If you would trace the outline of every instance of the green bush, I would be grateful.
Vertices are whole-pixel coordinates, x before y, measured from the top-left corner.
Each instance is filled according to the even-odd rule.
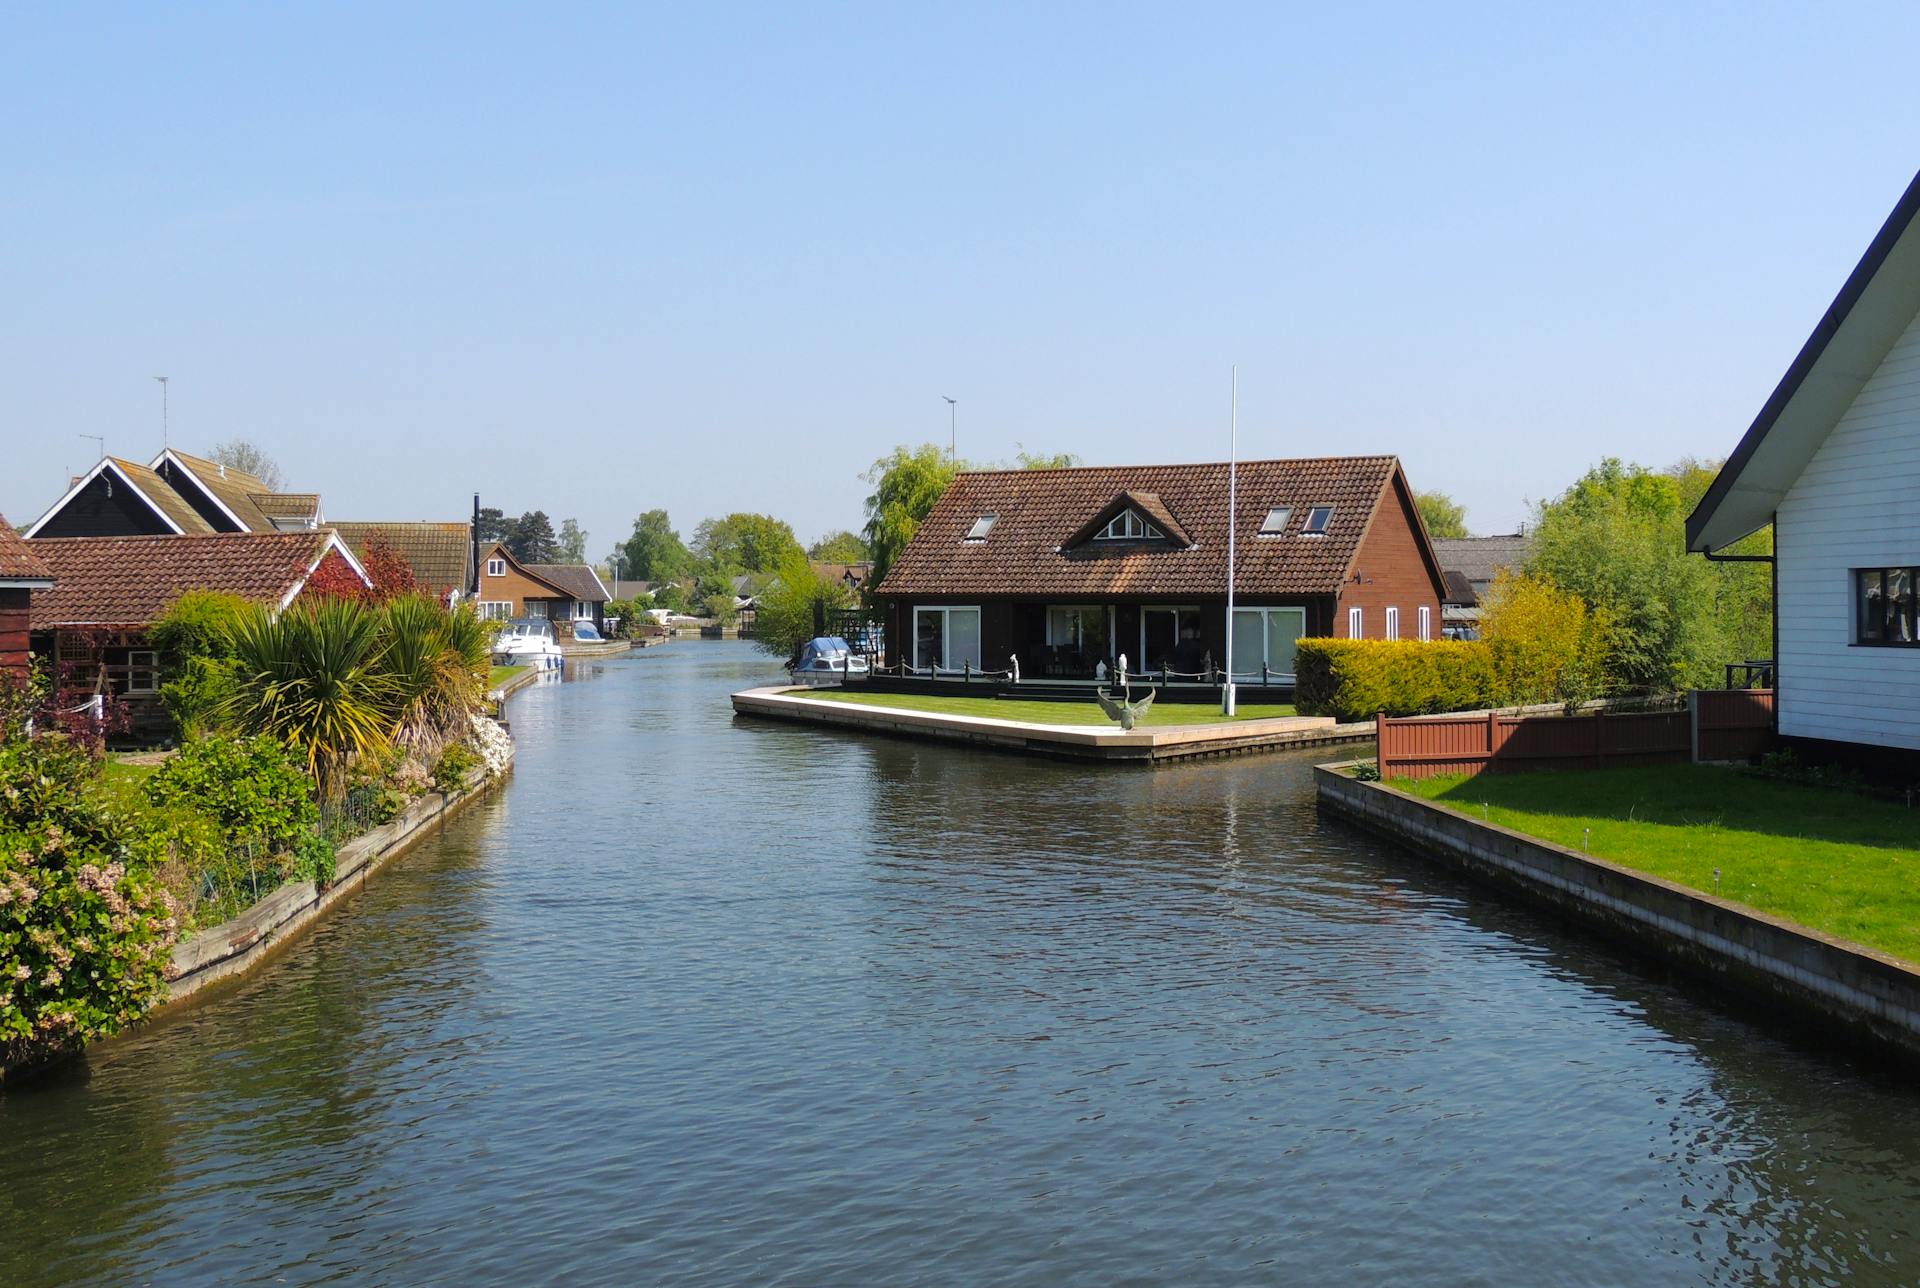
[[[292,850],[319,819],[311,782],[292,750],[269,737],[238,739],[215,737],[187,744],[147,780],[146,792],[149,803],[160,808],[184,802],[202,811],[225,832],[232,843],[253,845],[269,854]]]
[[[1380,711],[1393,716],[1427,714],[1505,704],[1492,650],[1485,642],[1344,640],[1315,638],[1299,640],[1296,657],[1296,705],[1303,714],[1330,715],[1344,722],[1370,720]]]
[[[128,842],[134,834],[125,817],[102,803],[96,789],[99,763],[64,737],[45,735],[10,738],[0,745],[0,1066],[33,1061],[112,1033],[141,1016],[166,993],[165,970],[178,930],[171,898],[156,879],[150,850]]]
[[[302,839],[295,852],[294,875],[313,881],[317,885],[323,887],[332,884],[336,872],[337,854],[334,842],[321,831],[315,829]]]
[[[233,635],[235,623],[249,611],[248,602],[236,595],[209,591],[191,591],[180,597],[148,632],[148,641],[161,655],[164,666],[159,696],[184,739],[202,738],[215,727],[221,705],[229,699],[233,684]]]
[[[433,782],[436,789],[445,794],[451,795],[463,789],[469,776],[481,763],[480,757],[473,749],[462,743],[452,743],[444,749],[434,769]]]

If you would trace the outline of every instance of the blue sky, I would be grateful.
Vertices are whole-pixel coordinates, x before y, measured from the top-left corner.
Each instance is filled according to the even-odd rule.
[[[174,442],[190,450],[238,435],[259,441],[339,519],[460,517],[470,499],[581,520],[597,557],[646,509],[665,505],[685,533],[703,516],[752,509],[785,516],[804,539],[861,521],[862,469],[897,442],[946,440],[946,393],[959,398],[960,454],[978,461],[1067,449],[1097,464],[1224,456],[1229,364],[1240,365],[1243,455],[1397,452],[1417,485],[1451,491],[1477,531],[1504,531],[1603,454],[1656,463],[1730,451],[1920,162],[1912,144],[1912,51],[1920,46],[1920,8],[1853,5],[1818,13],[1759,6],[1140,6],[343,6],[7,10],[0,31],[0,513],[31,521],[105,435],[110,452],[148,459],[160,446],[155,373],[171,376]]]

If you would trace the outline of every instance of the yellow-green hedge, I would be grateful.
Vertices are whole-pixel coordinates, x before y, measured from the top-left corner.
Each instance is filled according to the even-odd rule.
[[[1296,657],[1296,706],[1303,714],[1330,715],[1344,722],[1370,720],[1380,711],[1392,716],[1428,714],[1510,704],[1492,648],[1485,641],[1392,641],[1324,639],[1300,639]]]

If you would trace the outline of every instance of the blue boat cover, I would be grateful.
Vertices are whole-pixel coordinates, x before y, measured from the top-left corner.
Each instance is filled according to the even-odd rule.
[[[796,668],[801,670],[822,669],[839,669],[839,667],[828,665],[827,659],[835,661],[843,659],[852,651],[848,642],[842,637],[816,637],[802,646]]]
[[[574,639],[585,642],[598,642],[603,638],[590,621],[575,621],[572,626]]]

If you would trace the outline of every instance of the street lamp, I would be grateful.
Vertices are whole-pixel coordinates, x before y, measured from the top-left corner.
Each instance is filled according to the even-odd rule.
[[[942,395],[943,399],[950,405],[950,461],[957,461],[957,399]]]

